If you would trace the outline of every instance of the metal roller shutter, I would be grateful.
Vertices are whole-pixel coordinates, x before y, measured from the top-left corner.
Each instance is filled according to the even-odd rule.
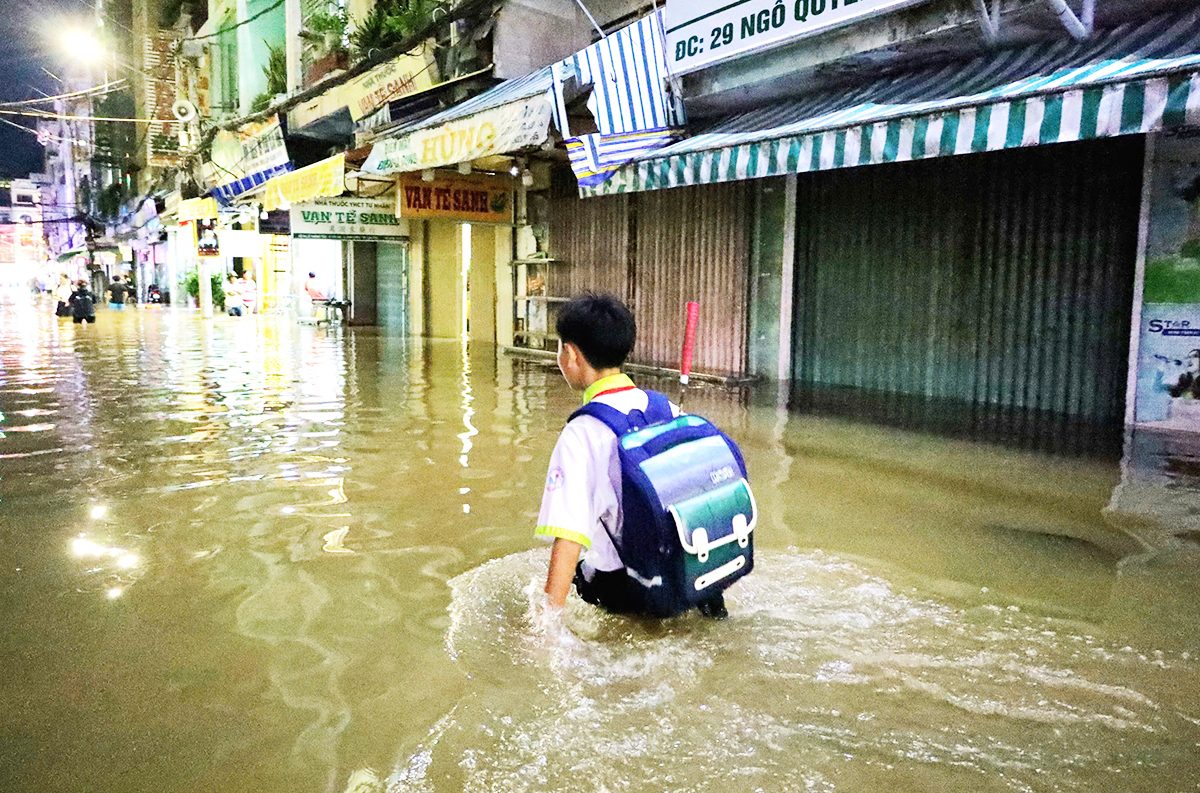
[[[1144,139],[1136,137],[801,175],[798,188],[793,404],[873,416],[891,422],[1016,438],[1077,437],[1083,428],[1120,425],[1123,417]]]

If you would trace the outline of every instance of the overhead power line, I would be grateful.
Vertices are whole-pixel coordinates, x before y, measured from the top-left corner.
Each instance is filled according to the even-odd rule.
[[[56,119],[79,120],[115,122],[142,123],[148,124],[161,123],[165,119],[154,119],[107,117],[63,114],[6,109],[0,108],[0,114],[46,119]]]
[[[18,101],[0,102],[0,108],[15,108],[55,101],[61,99],[69,99],[110,92],[124,86],[127,82],[125,77],[99,85],[77,91],[50,96]]]

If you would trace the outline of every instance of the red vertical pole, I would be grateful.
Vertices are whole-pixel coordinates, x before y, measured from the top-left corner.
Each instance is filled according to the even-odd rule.
[[[684,340],[681,354],[680,375],[680,383],[685,386],[688,384],[693,358],[695,335],[698,322],[699,310],[699,304],[693,301],[686,304],[686,322]]]

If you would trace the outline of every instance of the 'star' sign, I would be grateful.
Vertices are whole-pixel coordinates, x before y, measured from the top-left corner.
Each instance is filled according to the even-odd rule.
[[[732,0],[668,0],[665,13],[668,67],[673,74],[689,72],[754,51],[776,46],[792,39],[804,37],[865,18],[886,13],[928,0]]]
[[[405,174],[400,178],[397,189],[396,215],[401,218],[426,219],[438,218],[474,222],[511,223],[513,219],[511,195],[512,183],[509,178],[483,175],[437,175],[432,182],[423,181],[418,174]]]

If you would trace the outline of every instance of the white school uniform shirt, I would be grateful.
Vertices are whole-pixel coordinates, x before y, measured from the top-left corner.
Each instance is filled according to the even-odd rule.
[[[584,415],[570,421],[561,433],[552,453],[535,535],[549,542],[559,537],[576,542],[585,548],[582,558],[585,577],[596,571],[616,571],[624,568],[609,534],[620,527],[622,518],[621,495],[621,474],[616,435],[602,422],[594,417]],[[626,374],[618,374],[597,381],[584,393],[584,404],[594,400],[627,414],[634,410],[647,410],[648,398],[646,392],[636,387]],[[679,408],[672,403],[672,415],[679,415]]]

